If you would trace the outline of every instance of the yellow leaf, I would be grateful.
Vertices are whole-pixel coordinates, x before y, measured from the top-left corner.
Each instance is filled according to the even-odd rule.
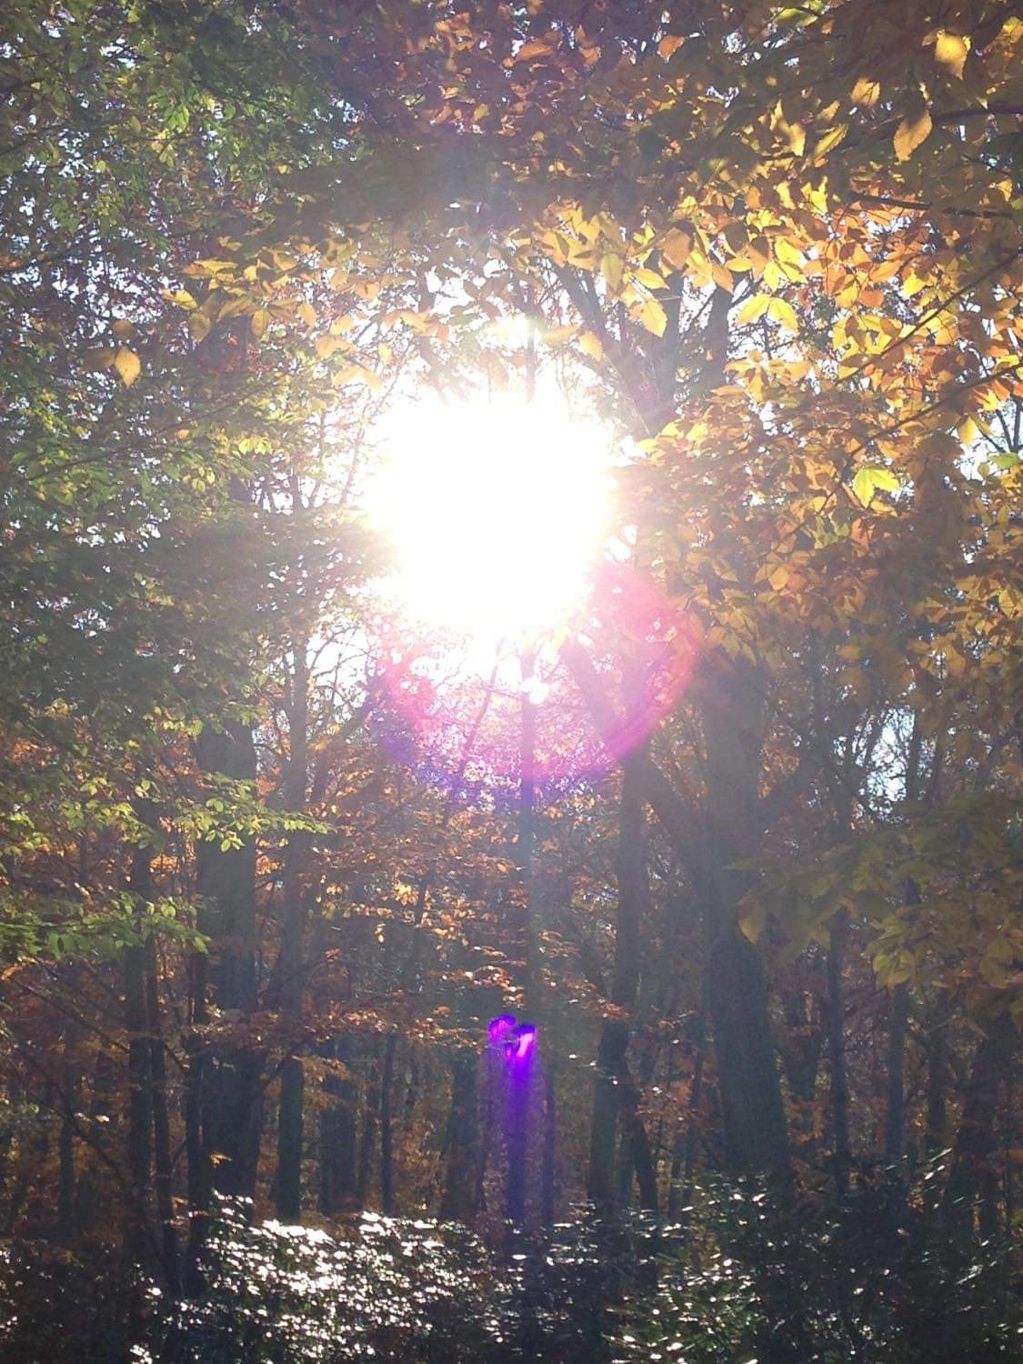
[[[579,345],[582,351],[592,359],[596,361],[603,360],[604,350],[602,342],[598,336],[591,331],[584,331],[579,338]]]
[[[929,110],[925,108],[914,116],[904,118],[896,131],[893,142],[895,152],[899,161],[907,161],[915,149],[925,141],[932,129],[932,118]]]
[[[552,348],[562,346],[575,337],[578,329],[573,324],[559,327],[545,329],[542,334],[542,338],[545,344]]]
[[[649,289],[662,289],[666,287],[664,279],[654,271],[646,267],[636,267],[631,271],[632,279]]]
[[[851,95],[853,103],[865,107],[874,107],[880,99],[880,83],[876,80],[861,75],[854,86]]]
[[[191,312],[198,306],[196,299],[187,290],[179,290],[173,291],[167,290],[162,292],[162,296],[166,301]]]
[[[768,296],[763,294],[757,294],[746,300],[740,308],[736,317],[737,324],[742,325],[756,321],[766,313],[770,300]]]
[[[780,591],[787,583],[789,576],[789,569],[784,565],[779,565],[770,572],[768,579],[771,587],[776,591]]]
[[[340,338],[330,335],[319,335],[314,342],[314,348],[316,355],[319,359],[327,359],[345,344]]]
[[[260,308],[253,313],[250,320],[250,327],[252,335],[257,340],[263,337],[267,329],[269,323],[270,317],[268,310],[264,308]]]
[[[957,78],[961,78],[970,47],[970,39],[940,29],[935,46],[935,57],[937,64],[953,74]]]
[[[784,266],[788,266],[798,271],[802,271],[805,267],[805,259],[801,251],[796,247],[785,237],[777,237],[772,244],[776,258]]]
[[[768,316],[793,333],[798,332],[798,320],[795,311],[789,303],[783,299],[775,297],[770,299],[766,311]]]
[[[309,326],[313,326],[316,321],[316,313],[312,305],[305,301],[302,301],[296,310],[298,317]]]
[[[636,313],[640,321],[645,328],[658,336],[663,336],[667,322],[665,310],[659,301],[652,297],[646,297],[640,304]]]
[[[601,259],[601,271],[613,292],[618,292],[621,286],[623,274],[623,262],[621,257],[613,253],[606,253]]]
[[[116,351],[113,361],[113,366],[123,384],[127,387],[132,385],[139,376],[141,369],[141,361],[135,353],[126,347],[121,347]]]
[[[848,123],[841,123],[821,136],[815,147],[815,154],[824,155],[840,144],[848,131]]]
[[[966,416],[957,428],[957,434],[965,447],[969,447],[980,437],[981,433],[979,426],[971,416]]]

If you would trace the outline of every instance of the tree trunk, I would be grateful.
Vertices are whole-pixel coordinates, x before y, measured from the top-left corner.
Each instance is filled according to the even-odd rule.
[[[307,898],[304,876],[308,835],[298,830],[290,834],[284,856],[283,883],[283,909],[279,963],[281,1014],[287,1035],[285,1045],[298,1049],[303,1009],[304,945]],[[304,1068],[299,1054],[286,1055],[281,1069],[278,1120],[277,1216],[292,1223],[300,1219],[302,1198]],[[287,712],[289,731],[289,755],[283,793],[287,809],[294,813],[304,812],[308,777],[308,723],[309,675],[305,640],[294,644],[291,702]]]
[[[476,1191],[475,1184],[478,1163],[477,1142],[478,1133],[476,1120],[478,1059],[474,1050],[457,1051],[452,1060],[452,1091],[445,1138],[446,1155],[444,1184],[439,1215],[442,1220],[470,1222],[475,1212]]]
[[[909,988],[901,982],[891,990],[887,1054],[887,1092],[884,1151],[886,1159],[893,1163],[901,1161],[905,1153],[905,1066],[906,1040],[909,1012]]]
[[[395,1203],[393,1152],[393,1091],[397,1042],[397,1034],[393,1032],[386,1037],[381,1080],[380,1125],[380,1176],[381,1206],[385,1215],[393,1215]]]
[[[851,1158],[849,1115],[849,1093],[845,1035],[845,1008],[843,986],[843,966],[849,926],[848,911],[842,908],[831,921],[826,965],[827,983],[827,1023],[830,1082],[833,1170],[837,1194],[841,1200],[848,1196]]]
[[[372,1177],[377,1140],[381,1095],[381,1072],[379,1049],[378,1045],[369,1060],[362,1130],[358,1152],[357,1179],[357,1199],[360,1206],[366,1205]]]
[[[990,1024],[987,1033],[975,1051],[965,1092],[961,1117],[954,1145],[950,1172],[943,1199],[943,1210],[946,1224],[951,1231],[966,1239],[973,1233],[975,1204],[983,1186],[985,1172],[991,1168],[995,1153],[995,1121],[1000,1090],[1007,1077],[1018,1040],[1016,1028],[1009,1014],[998,1014]]]
[[[214,998],[220,1012],[241,1021],[256,1008],[255,946],[256,942],[255,884],[256,848],[251,836],[237,848],[222,849],[219,841],[200,842],[197,849],[197,886],[204,908],[200,926],[212,939],[211,970]],[[205,1151],[213,1158],[212,1186],[225,1195],[247,1198],[254,1197],[262,1121],[262,1058],[248,1043],[228,1037],[216,1045],[213,1068],[202,1087],[202,1132]],[[197,757],[204,773],[255,782],[256,758],[251,729],[228,720],[221,729],[204,728],[196,744]]]
[[[588,1197],[602,1214],[611,1212],[618,1200],[615,1172],[616,1132],[621,1118],[629,1163],[639,1177],[644,1206],[656,1208],[657,1194],[648,1138],[638,1110],[640,1097],[628,1065],[630,1021],[637,1002],[642,925],[649,899],[646,851],[642,763],[647,754],[645,748],[638,755],[625,761],[623,768],[616,869],[618,885],[614,967],[611,994],[612,1016],[605,1020],[599,1039],[591,1127]]]
[[[708,940],[708,1002],[717,1062],[728,1161],[737,1171],[773,1173],[787,1178],[791,1167],[782,1095],[769,1024],[767,991],[759,955],[737,928],[738,905],[751,886],[751,874],[739,864],[759,848],[759,808],[760,745],[752,724],[762,704],[746,666],[737,664],[726,674],[713,677],[716,693],[703,707],[708,795],[705,818],[697,815],[645,753],[633,755],[644,794],[689,875],[696,895],[704,905]],[[601,678],[579,643],[567,642],[560,651],[595,720],[597,728],[613,753],[622,726],[607,698]]]
[[[669,1218],[681,1217],[687,1225],[690,1217],[682,1209],[692,1204],[700,1115],[703,1099],[707,1035],[705,1008],[699,1016],[697,1022],[696,1052],[693,1064],[693,1074],[689,1092],[688,1114],[683,1137],[681,1131],[676,1137],[672,1159],[668,1209]]]
[[[321,1112],[319,1127],[319,1209],[324,1215],[332,1216],[354,1210],[357,1198],[357,1095],[355,1083],[349,1075],[328,1075],[324,1082],[324,1092],[335,1101]],[[330,1059],[336,1059],[347,1067],[353,1061],[353,1048],[349,1039],[342,1039],[325,1045],[324,1050]]]
[[[58,1147],[59,1170],[58,1179],[58,1230],[61,1240],[66,1244],[72,1243],[78,1231],[76,1211],[75,1136],[73,1116],[79,1097],[79,1070],[73,1055],[76,1030],[74,1023],[69,1023],[64,1030],[62,1065],[62,1080],[63,1108]],[[128,1214],[130,1227],[134,1210],[129,1207]]]
[[[932,1159],[946,1147],[948,1134],[947,1101],[949,1074],[949,1063],[947,1034],[951,1013],[947,996],[942,994],[928,1013],[928,1022],[925,1047],[927,1073],[926,1084],[925,1148],[927,1158]]]
[[[740,903],[753,886],[752,873],[742,865],[757,854],[760,844],[759,784],[761,769],[761,713],[764,705],[759,675],[753,664],[739,659],[714,671],[704,684],[701,708],[706,755],[707,813],[706,858],[701,879],[707,900],[708,956],[708,1002],[715,1047],[727,1162],[737,1172],[757,1171],[787,1177],[790,1167],[788,1139],[779,1075],[769,1020],[767,986],[759,953],[737,926]]]
[[[156,1204],[160,1223],[160,1246],[165,1277],[171,1293],[176,1296],[180,1290],[177,1234],[174,1222],[173,1187],[173,1169],[170,1132],[170,1120],[167,1095],[166,1060],[160,1005],[156,950],[152,937],[147,945],[146,989],[147,1020],[150,1048],[150,1068],[153,1116],[153,1142]]]
[[[125,1025],[128,1038],[128,1169],[131,1194],[126,1233],[126,1249],[133,1262],[140,1265],[144,1262],[149,1239],[147,1210],[150,1188],[152,1145],[152,1088],[150,1031],[146,993],[147,947],[141,940],[123,950],[123,968],[125,1003]],[[153,854],[152,845],[134,847],[132,853],[128,887],[135,901],[137,930],[142,933],[144,908],[152,899],[151,865]]]

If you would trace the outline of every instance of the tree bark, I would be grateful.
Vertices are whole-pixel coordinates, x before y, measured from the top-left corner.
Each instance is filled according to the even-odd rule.
[[[319,1133],[319,1211],[329,1216],[352,1211],[357,1200],[357,1096],[356,1085],[350,1076],[331,1074],[324,1081],[324,1091],[334,1102],[320,1114]],[[353,1050],[350,1040],[344,1038],[325,1045],[324,1050],[329,1059],[336,1059],[347,1067],[353,1059]]]
[[[153,1144],[156,1204],[160,1225],[159,1241],[165,1277],[171,1293],[176,1296],[181,1291],[177,1235],[174,1219],[173,1190],[173,1168],[167,1088],[166,1063],[155,943],[151,937],[147,945],[146,980],[146,1002],[150,1055],[150,1067],[153,1119]]]
[[[256,1008],[255,948],[256,940],[255,884],[256,854],[254,838],[245,837],[240,848],[221,849],[219,841],[201,842],[197,850],[197,885],[204,909],[200,926],[212,939],[211,972],[214,998],[221,1015],[233,1016],[240,1025]],[[262,1058],[247,1042],[228,1039],[217,1043],[212,1070],[203,1086],[202,1133],[206,1152],[213,1160],[212,1187],[226,1195],[247,1198],[254,1197],[262,1120]],[[221,728],[204,727],[196,743],[197,757],[204,773],[255,782],[256,758],[251,729],[228,720]]]
[[[909,1012],[909,989],[903,982],[891,989],[890,1000],[886,1071],[887,1079],[887,1092],[884,1151],[888,1162],[900,1162],[905,1154],[906,1111],[905,1106],[905,1070],[906,1040]]]
[[[466,1049],[456,1052],[452,1061],[452,1088],[445,1140],[446,1153],[444,1182],[439,1215],[442,1220],[470,1222],[475,1212],[476,1189],[475,1184],[478,1161],[477,1143],[478,1135],[476,1116],[478,1058],[475,1051]]]
[[[298,1050],[300,1032],[303,1009],[305,927],[307,903],[304,876],[308,836],[300,830],[290,833],[284,855],[283,884],[283,909],[279,963],[281,1013],[286,1032],[285,1045],[296,1049],[285,1057],[281,1070],[278,1122],[277,1214],[281,1219],[294,1222],[300,1220],[302,1199],[302,1165],[304,1138],[304,1068]],[[294,644],[290,704],[288,708],[289,754],[283,793],[286,807],[292,813],[304,812],[308,779],[309,674],[305,640]]]
[[[380,1125],[380,1178],[381,1206],[385,1215],[393,1215],[395,1203],[395,1182],[393,1156],[393,1092],[397,1043],[397,1034],[393,1032],[386,1037],[381,1080]]]
[[[973,1234],[975,1205],[995,1153],[995,1122],[1000,1091],[1007,1077],[1018,1042],[1017,1030],[1010,1016],[1002,1012],[993,1019],[975,1051],[965,1092],[961,1117],[955,1139],[950,1172],[943,1199],[943,1212],[947,1227],[960,1237],[967,1238]]]
[[[126,1232],[126,1248],[134,1264],[144,1263],[148,1242],[147,1208],[150,1191],[152,1145],[152,1088],[150,1031],[146,994],[147,948],[141,941],[123,949],[123,970],[125,1005],[125,1025],[128,1037],[128,1167],[131,1195]],[[132,852],[128,887],[136,903],[136,927],[142,933],[144,906],[152,900],[151,868],[153,849],[149,845],[135,847]]]
[[[926,1085],[925,1148],[926,1156],[932,1159],[946,1147],[948,1134],[947,1101],[949,1074],[949,1063],[947,1034],[951,1013],[947,996],[942,994],[928,1012],[925,1052],[927,1072]]]
[[[612,1212],[618,1199],[615,1174],[616,1132],[621,1118],[631,1161],[639,1176],[646,1207],[652,1195],[656,1207],[656,1178],[651,1189],[648,1142],[638,1110],[639,1096],[628,1066],[630,1021],[637,1002],[642,921],[650,897],[647,875],[642,767],[643,754],[626,760],[623,767],[616,871],[618,884],[614,963],[609,1016],[604,1022],[599,1040],[591,1125],[590,1156],[587,1195],[601,1213]]]
[[[826,1014],[829,1058],[833,1172],[837,1194],[841,1200],[848,1196],[851,1159],[849,1112],[849,1091],[845,1034],[845,1006],[843,984],[843,968],[849,925],[848,911],[843,908],[837,912],[830,924],[826,964],[827,986],[827,1009]]]
[[[762,704],[747,669],[738,665],[729,673],[714,679],[717,694],[704,705],[708,795],[705,818],[690,808],[647,754],[633,754],[645,799],[657,816],[704,906],[708,940],[708,1003],[717,1063],[727,1162],[738,1172],[762,1172],[787,1178],[790,1171],[789,1147],[781,1089],[769,1022],[767,989],[758,952],[738,929],[738,906],[751,885],[750,873],[737,864],[754,854],[759,843],[758,822],[759,745],[752,722]],[[622,726],[608,700],[601,678],[580,644],[569,641],[561,652],[611,752]]]

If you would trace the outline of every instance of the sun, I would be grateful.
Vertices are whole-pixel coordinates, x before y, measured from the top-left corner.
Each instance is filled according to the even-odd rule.
[[[528,400],[508,394],[443,402],[435,398],[411,403],[385,421],[381,436],[382,462],[366,493],[368,518],[389,543],[393,568],[384,589],[411,626],[455,635],[480,645],[503,641],[507,647],[525,649],[563,624],[586,598],[591,574],[609,534],[610,474],[614,448],[613,434],[598,422],[576,418],[554,393]]]

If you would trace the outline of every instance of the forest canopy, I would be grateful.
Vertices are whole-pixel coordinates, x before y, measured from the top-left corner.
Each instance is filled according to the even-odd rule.
[[[0,1227],[0,1343],[10,1359],[350,1360],[972,1360],[1012,1358],[1018,1347],[1022,1120],[1016,1096],[1023,1003],[1023,17],[1013,0],[667,0],[482,0],[11,0],[0,19]]]

